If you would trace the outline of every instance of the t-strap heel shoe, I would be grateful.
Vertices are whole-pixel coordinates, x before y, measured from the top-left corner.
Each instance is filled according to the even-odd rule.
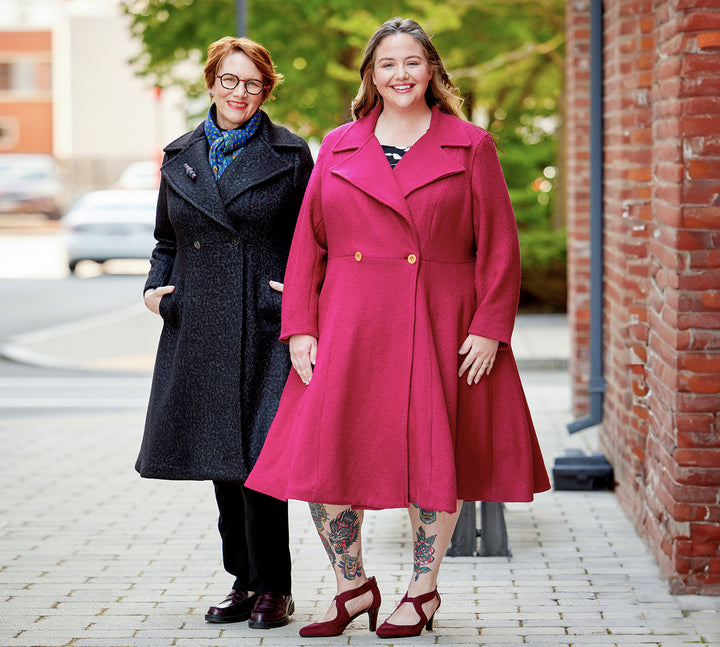
[[[341,635],[351,621],[364,613],[368,613],[369,619],[369,631],[376,631],[378,613],[381,602],[381,596],[375,578],[371,577],[367,582],[355,589],[338,594],[334,599],[337,615],[333,620],[313,623],[304,627],[299,630],[299,635],[303,637],[325,637]],[[350,616],[345,606],[347,602],[368,592],[373,592],[373,598],[369,607]]]
[[[414,625],[395,625],[386,621],[377,629],[376,633],[379,637],[388,638],[393,638],[419,636],[424,626],[428,631],[432,630],[435,614],[440,607],[441,599],[436,589],[432,591],[415,597],[408,597],[407,592],[403,597],[398,607],[407,602],[412,604],[417,614],[420,618],[420,621]],[[428,619],[423,609],[424,604],[434,599],[435,597],[438,601],[438,605],[430,618]]]

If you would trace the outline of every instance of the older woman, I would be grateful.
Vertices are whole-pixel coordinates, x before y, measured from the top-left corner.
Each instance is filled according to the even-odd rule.
[[[289,342],[293,368],[265,446],[246,484],[269,495],[310,501],[312,515],[336,576],[337,594],[323,619],[300,630],[303,636],[340,635],[352,619],[367,612],[374,631],[380,603],[379,584],[365,572],[361,542],[363,509],[408,508],[412,529],[412,570],[406,594],[390,617],[376,630],[380,637],[416,636],[431,626],[441,601],[436,587],[441,560],[450,542],[462,500],[527,501],[550,486],[510,346],[520,287],[519,247],[515,219],[492,138],[483,130],[461,119],[458,95],[432,42],[415,21],[394,19],[383,24],[369,42],[360,68],[361,86],[352,108],[356,120],[333,131],[324,139],[304,202],[289,259],[283,300],[282,337]]]
[[[291,365],[286,346],[279,342],[281,294],[272,283],[282,281],[293,231],[312,166],[312,158],[304,140],[272,122],[261,107],[281,79],[266,49],[249,39],[226,37],[210,45],[204,72],[206,86],[213,101],[204,123],[165,147],[155,233],[157,241],[144,294],[146,306],[165,320],[158,350],[143,440],[135,469],[147,478],[213,480],[218,509],[224,567],[236,579],[226,600],[209,609],[205,617],[208,622],[235,622],[249,619],[250,627],[267,628],[285,625],[294,609],[291,593],[291,566],[288,539],[287,503],[245,488],[244,482],[260,452]]]

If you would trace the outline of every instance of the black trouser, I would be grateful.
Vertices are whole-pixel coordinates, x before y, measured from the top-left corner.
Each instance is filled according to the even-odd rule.
[[[288,503],[244,487],[242,482],[214,482],[214,486],[219,512],[218,526],[222,541],[223,561],[225,570],[236,577],[233,589],[261,593],[277,593],[286,595],[291,593],[291,561],[289,545]]]

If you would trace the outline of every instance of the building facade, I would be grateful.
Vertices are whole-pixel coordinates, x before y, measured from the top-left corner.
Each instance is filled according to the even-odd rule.
[[[52,41],[50,30],[30,29],[0,31],[0,153],[52,153],[53,135],[51,76]]]
[[[590,140],[591,34],[602,33],[602,262],[602,357],[605,388],[599,434],[603,450],[614,467],[619,501],[653,551],[674,593],[720,594],[720,4],[715,0],[605,0],[599,25],[591,22],[593,0],[568,0],[567,11],[566,99],[568,254],[568,315],[571,332],[571,361],[574,413],[580,416],[589,412],[590,350],[591,149]]]
[[[148,80],[135,75],[131,62],[140,45],[130,35],[129,19],[114,0],[87,2],[63,0],[0,0],[0,152],[51,153],[63,166],[70,191],[75,194],[111,185],[130,162],[159,159],[163,147],[187,129],[184,95],[178,90],[158,91]],[[203,71],[198,64],[197,74],[200,79]]]

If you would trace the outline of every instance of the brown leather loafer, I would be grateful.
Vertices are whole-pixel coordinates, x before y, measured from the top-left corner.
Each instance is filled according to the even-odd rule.
[[[242,591],[237,591],[233,589],[223,601],[218,605],[209,608],[205,616],[206,622],[225,623],[230,623],[243,621],[249,618],[258,598],[257,595],[248,596],[246,592]]]
[[[248,626],[252,628],[266,629],[284,626],[289,623],[290,617],[294,611],[294,603],[291,595],[285,595],[272,593],[259,594],[251,614]]]

